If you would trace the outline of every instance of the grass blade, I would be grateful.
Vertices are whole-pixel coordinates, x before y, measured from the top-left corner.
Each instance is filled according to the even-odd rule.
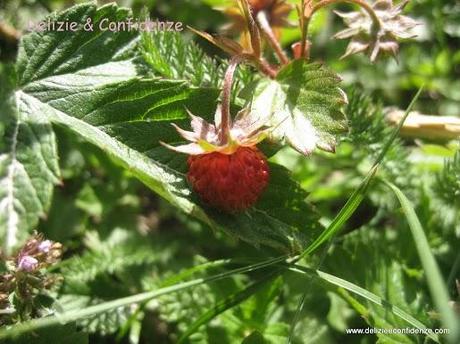
[[[244,289],[237,292],[231,295],[219,302],[211,309],[202,314],[187,330],[178,340],[178,344],[183,343],[188,337],[194,333],[203,325],[207,323],[220,314],[232,308],[241,303],[259,291],[265,284],[279,275],[282,270],[278,269],[268,274],[264,276],[264,277],[253,283]]]
[[[16,324],[10,327],[5,327],[0,329],[0,340],[11,337],[16,337],[27,332],[55,325],[73,322],[115,309],[121,307],[129,306],[127,305],[142,303],[154,299],[162,295],[180,291],[201,284],[219,280],[229,277],[236,274],[246,273],[267,267],[278,263],[285,262],[288,256],[284,255],[279,257],[273,258],[247,266],[227,271],[223,273],[179,283],[152,291],[142,293],[122,298],[81,309],[71,311],[47,317],[32,320]]]
[[[444,327],[450,329],[449,342],[456,343],[460,343],[460,328],[459,321],[452,308],[449,307],[449,296],[448,291],[436,261],[433,255],[424,231],[415,211],[410,201],[398,187],[388,181],[384,181],[387,186],[394,192],[400,203],[409,225],[417,251],[426,275],[429,289],[435,305],[441,316],[441,320]]]
[[[374,163],[373,167],[372,167],[361,184],[353,193],[329,226],[325,229],[317,239],[304,250],[300,256],[302,258],[310,254],[335,235],[342,228],[344,224],[353,214],[364,198],[370,182],[373,178],[379,166],[382,162],[386,154],[399,133],[404,123],[420,95],[423,90],[423,85],[418,91],[407,108],[403,117],[384,146],[381,152]]]
[[[333,238],[353,214],[364,199],[370,183],[376,173],[378,168],[383,160],[400,131],[404,123],[424,88],[422,85],[407,108],[403,117],[384,146],[371,169],[357,189],[353,193],[329,226],[322,232],[320,236],[313,241],[299,256],[298,259],[294,259],[293,263],[309,255],[319,248],[319,247]],[[288,341],[290,344],[294,332],[297,321],[297,315],[301,313],[303,306],[303,296],[300,303],[299,303],[295,318],[291,324],[290,336]]]
[[[318,278],[330,284],[344,289],[367,300],[380,306],[384,307],[390,311],[396,316],[402,319],[416,328],[426,330],[427,328],[425,325],[400,308],[390,303],[384,299],[371,292],[348,281],[319,270],[315,270],[298,265],[290,266],[289,270]],[[439,343],[437,336],[428,334],[430,338]]]

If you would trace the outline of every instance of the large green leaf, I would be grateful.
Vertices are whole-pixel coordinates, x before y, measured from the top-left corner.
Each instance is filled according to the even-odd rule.
[[[50,204],[54,184],[58,182],[59,176],[55,139],[50,123],[33,107],[27,107],[16,99],[12,90],[14,79],[10,69],[7,65],[4,71],[0,71],[0,135],[2,139],[0,145],[0,242],[7,253],[16,243],[24,238],[25,234],[37,224],[40,216],[44,216]]]
[[[122,31],[117,33],[81,30],[76,32],[34,32],[23,37],[17,64],[19,87],[15,96],[23,117],[30,113],[37,114],[41,120],[64,126],[100,148],[154,191],[180,209],[213,227],[222,229],[235,236],[256,245],[266,245],[285,251],[296,251],[320,230],[316,214],[305,201],[307,194],[292,181],[285,169],[272,164],[270,186],[256,206],[243,214],[230,215],[208,208],[194,195],[186,181],[186,157],[172,152],[162,147],[159,141],[175,143],[180,139],[170,124],[173,120],[181,126],[186,126],[188,121],[185,109],[189,108],[192,112],[208,116],[214,112],[219,91],[214,88],[199,88],[191,86],[187,80],[169,80],[158,78],[147,78],[139,75],[145,68],[138,64],[133,52],[136,48],[137,33]],[[96,29],[101,18],[119,21],[130,15],[128,11],[111,4],[98,8],[90,3],[73,7],[51,20],[79,21],[82,25],[90,18]]]
[[[302,60],[297,60],[281,68],[275,80],[263,79],[255,86],[254,98],[252,104],[252,109],[254,114],[270,121],[276,128],[272,134],[274,138],[284,140],[297,150],[303,154],[308,155],[317,147],[324,150],[334,152],[336,143],[336,135],[346,130],[346,122],[344,114],[340,110],[341,106],[347,102],[346,95],[338,86],[340,79],[336,74],[317,63],[309,64]]]

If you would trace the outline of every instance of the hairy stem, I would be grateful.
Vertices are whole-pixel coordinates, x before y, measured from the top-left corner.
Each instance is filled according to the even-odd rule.
[[[224,78],[223,88],[222,95],[221,122],[219,134],[219,139],[222,144],[224,144],[228,142],[230,130],[231,122],[230,108],[231,96],[231,92],[235,70],[238,65],[244,57],[239,55],[232,57],[232,58],[226,71]]]
[[[371,5],[369,5],[366,1],[362,0],[323,0],[314,5],[309,16],[304,18],[304,26],[302,34],[302,42],[301,51],[303,56],[305,56],[307,47],[306,41],[308,33],[308,27],[314,14],[319,10],[327,6],[339,3],[346,3],[358,5],[366,11],[372,19],[374,24],[377,28],[381,28],[381,23],[379,18],[375,12]]]
[[[309,48],[309,44],[307,44],[308,40],[308,26],[310,18],[312,14],[311,12],[312,8],[311,0],[308,1],[302,0],[300,6],[301,7],[297,7],[298,11],[300,30],[301,28],[301,41],[300,52],[299,56],[304,58],[309,59],[309,52],[306,50]],[[308,7],[308,13],[307,10],[307,5]]]
[[[289,61],[289,59],[284,52],[275,35],[268,21],[267,16],[265,11],[260,11],[257,15],[257,22],[261,30],[264,34],[270,45],[272,47],[281,63],[286,65]]]
[[[365,10],[370,16],[373,20],[375,25],[376,25],[380,27],[381,24],[379,19],[371,5],[369,5],[366,1],[360,0],[322,0],[313,7],[312,11],[312,15],[317,11],[320,9],[329,5],[342,2],[347,3],[355,4],[359,6]]]
[[[262,59],[261,58],[258,62],[257,60],[257,66],[260,71],[272,79],[276,77],[278,71],[271,66],[270,66],[266,60]]]

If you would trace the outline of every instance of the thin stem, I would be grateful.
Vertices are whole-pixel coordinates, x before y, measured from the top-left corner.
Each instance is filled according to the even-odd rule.
[[[373,20],[375,25],[379,27],[381,26],[380,20],[371,5],[370,5],[366,2],[362,0],[322,0],[313,7],[312,11],[312,15],[320,9],[329,5],[342,2],[347,3],[355,4],[361,7],[370,15]]]
[[[298,15],[299,15],[299,22],[301,30],[301,50],[300,56],[304,56],[305,51],[306,47],[306,41],[307,39],[305,26],[306,20],[304,13],[305,9],[305,0],[302,0],[301,3]],[[307,21],[308,23],[308,18]]]
[[[231,123],[230,107],[231,97],[231,92],[235,70],[238,65],[244,57],[239,55],[232,57],[224,77],[223,90],[222,92],[221,125],[219,133],[219,139],[222,144],[226,144],[229,138]]]
[[[302,56],[306,56],[306,52],[307,46],[306,42],[308,34],[308,30],[311,19],[316,12],[324,7],[334,4],[339,3],[348,3],[357,5],[364,9],[368,13],[372,19],[374,24],[377,28],[381,28],[381,23],[379,18],[370,4],[362,0],[322,0],[313,7],[309,16],[304,18],[304,25],[302,35],[301,50]]]
[[[267,16],[265,11],[261,11],[256,15],[257,22],[261,30],[264,34],[268,41],[271,47],[272,47],[281,63],[285,64],[289,63],[289,59],[283,50],[274,34],[270,25],[268,21]]]
[[[270,66],[267,61],[263,59],[259,59],[257,62],[257,67],[258,65],[259,70],[271,78],[275,78],[277,74],[277,70],[273,69],[274,68]]]
[[[308,32],[308,27],[310,19],[312,15],[312,0],[308,0],[306,3],[305,0],[302,0],[299,8],[298,6],[298,11],[299,21],[301,32],[301,43],[299,57],[304,57],[305,59],[309,59],[309,55]],[[307,8],[308,5],[308,10]]]

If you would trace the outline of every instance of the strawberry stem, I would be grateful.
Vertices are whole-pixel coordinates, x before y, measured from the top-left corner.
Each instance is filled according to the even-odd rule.
[[[284,52],[273,31],[270,25],[265,11],[261,11],[256,15],[257,22],[261,30],[264,34],[270,45],[272,47],[281,63],[285,64],[289,63],[289,59]]]
[[[219,141],[223,144],[229,143],[228,142],[230,134],[231,118],[230,112],[231,92],[235,70],[238,65],[244,57],[239,55],[235,55],[231,60],[225,74],[224,79],[222,95],[221,124],[219,134]]]

